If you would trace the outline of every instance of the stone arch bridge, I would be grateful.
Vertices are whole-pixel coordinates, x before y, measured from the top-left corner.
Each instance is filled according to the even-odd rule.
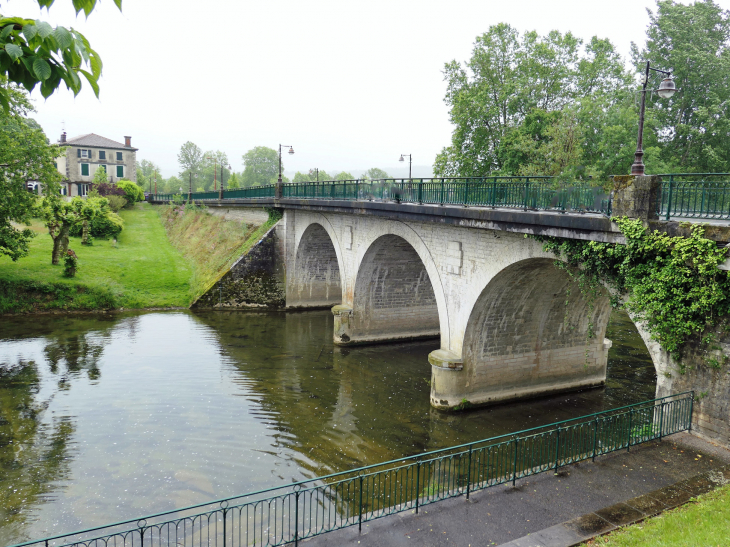
[[[409,204],[380,201],[353,201],[330,199],[276,199],[209,201],[209,207],[239,208],[273,206],[280,209],[284,216],[250,254],[241,259],[210,293],[209,307],[235,306],[240,303],[222,299],[224,284],[247,278],[253,265],[263,262],[256,249],[263,250],[281,279],[284,304],[288,309],[331,308],[334,315],[334,343],[344,346],[438,337],[441,347],[431,353],[431,405],[447,410],[463,403],[484,404],[605,384],[607,357],[611,342],[604,337],[610,313],[609,297],[604,293],[589,303],[565,271],[555,266],[555,256],[543,251],[541,243],[528,235],[543,235],[621,243],[624,237],[605,215]],[[678,364],[637,324],[657,369],[657,397],[689,389],[715,395],[695,405],[695,422],[701,434],[730,443],[730,377],[726,371],[712,371],[698,366],[690,373],[678,373]],[[677,223],[654,221],[640,196],[621,205],[632,216],[642,216],[661,230],[678,231]],[[726,231],[719,230],[715,238],[727,241]],[[730,355],[730,344],[725,344],[725,353]]]

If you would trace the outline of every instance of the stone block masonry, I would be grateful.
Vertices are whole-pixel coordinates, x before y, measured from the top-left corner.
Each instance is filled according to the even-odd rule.
[[[564,270],[554,267],[554,257],[543,252],[540,244],[519,234],[422,222],[408,222],[351,214],[285,210],[287,272],[287,307],[320,306],[324,294],[335,304],[335,344],[346,345],[440,336],[440,350],[432,355],[432,405],[441,408],[454,408],[465,400],[477,404],[598,385],[605,382],[607,350],[611,343],[603,339],[610,309],[605,294],[589,304]],[[339,287],[339,301],[331,289]]]
[[[194,309],[281,308],[285,302],[285,285],[284,252],[281,235],[282,227],[278,224],[270,229],[248,252],[242,256],[201,296],[190,307]]]

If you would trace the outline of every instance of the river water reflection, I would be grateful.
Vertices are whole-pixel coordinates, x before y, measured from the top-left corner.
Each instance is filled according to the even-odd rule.
[[[609,355],[609,380],[604,388],[453,414],[433,410],[429,405],[430,369],[426,355],[438,346],[437,341],[344,349],[332,346],[332,315],[327,311],[291,313],[192,312],[187,311],[84,316],[45,316],[0,319],[0,541],[3,545],[175,508],[497,435],[654,397],[656,379],[651,360],[628,317],[615,313],[607,335],[614,343]]]

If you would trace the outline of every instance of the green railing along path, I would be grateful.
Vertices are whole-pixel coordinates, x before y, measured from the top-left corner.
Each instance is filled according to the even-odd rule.
[[[67,546],[100,547],[171,547],[180,546],[219,547],[274,546],[292,543],[338,529],[353,526],[395,513],[413,510],[418,513],[420,507],[457,496],[469,496],[473,492],[504,483],[514,483],[519,479],[636,445],[690,429],[693,407],[693,392],[686,392],[496,437],[312,479],[243,495],[19,544],[13,547],[50,547]]]
[[[611,196],[598,187],[589,185],[584,182],[560,183],[553,181],[551,177],[513,177],[496,176],[464,178],[428,178],[330,181],[283,184],[282,198],[299,199],[374,200],[424,204],[510,208],[564,212],[589,212],[611,216]],[[671,218],[730,219],[730,173],[700,173],[696,174],[663,174],[656,213],[666,221]],[[275,198],[276,185],[222,191],[223,199],[244,199]],[[195,201],[218,200],[222,196],[217,192],[200,192],[189,195]],[[154,201],[174,201],[174,194],[154,194],[149,197]],[[178,199],[187,199],[189,194],[183,194]]]
[[[660,219],[681,218],[716,219],[721,220],[730,219],[730,173],[699,173],[697,174],[666,174],[662,176],[661,192],[657,210]]]
[[[282,198],[302,199],[375,200],[424,204],[499,207],[533,210],[577,211],[610,214],[610,198],[601,188],[581,183],[554,183],[550,177],[504,177],[497,176],[474,178],[430,178],[328,181],[283,184]],[[224,191],[222,199],[243,199],[274,198],[276,194],[276,185],[263,186]],[[215,192],[202,192],[189,195],[193,201],[218,200],[221,196]],[[157,194],[150,197],[154,201],[173,201],[174,194]],[[187,199],[189,194],[182,194],[180,198]]]

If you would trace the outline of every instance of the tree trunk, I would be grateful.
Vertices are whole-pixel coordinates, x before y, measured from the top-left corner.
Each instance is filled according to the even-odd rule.
[[[89,223],[88,219],[83,221],[82,230],[82,242],[81,240],[82,245],[89,245],[90,243],[89,232]]]
[[[68,234],[70,230],[70,224],[64,222],[61,226],[57,234],[53,239],[52,264],[55,265],[59,265],[61,257],[65,254],[68,248]]]

